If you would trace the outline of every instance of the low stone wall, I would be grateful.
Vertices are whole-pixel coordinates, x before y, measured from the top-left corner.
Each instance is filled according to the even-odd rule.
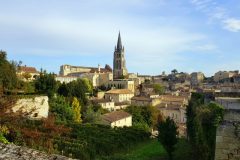
[[[1,143],[0,144],[0,160],[71,160],[71,158],[69,158],[59,155],[48,155],[45,153],[35,150],[24,147],[17,146],[13,144],[8,144],[8,145]]]

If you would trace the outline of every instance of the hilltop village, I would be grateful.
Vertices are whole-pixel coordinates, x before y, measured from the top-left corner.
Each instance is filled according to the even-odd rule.
[[[35,98],[23,96],[10,104],[12,113],[17,113],[26,114],[29,119],[34,120],[40,120],[48,118],[52,115],[58,115],[59,124],[67,124],[71,115],[70,106],[67,111],[60,107],[67,101],[72,102],[65,105],[70,105],[79,112],[73,114],[73,119],[78,123],[92,123],[110,127],[114,129],[119,128],[125,134],[121,129],[128,127],[142,126],[140,128],[146,128],[152,138],[156,138],[159,133],[156,123],[160,119],[167,119],[168,117],[175,122],[177,127],[178,137],[187,138],[191,139],[189,128],[187,128],[195,123],[187,118],[191,117],[188,107],[196,105],[197,101],[201,105],[211,106],[212,102],[223,107],[225,115],[219,123],[219,127],[215,129],[215,135],[213,138],[216,143],[213,150],[209,151],[209,156],[214,156],[216,160],[239,157],[239,137],[235,134],[240,132],[233,127],[240,122],[240,75],[238,70],[234,71],[218,71],[211,77],[207,77],[201,72],[195,72],[191,73],[179,72],[174,68],[170,74],[163,73],[160,75],[142,75],[128,72],[126,65],[127,61],[125,57],[125,49],[119,32],[117,43],[113,55],[113,67],[107,64],[103,68],[99,65],[95,67],[80,66],[74,66],[67,64],[60,66],[59,74],[53,74],[38,70],[34,67],[19,65],[16,71],[16,76],[24,83],[34,84],[37,94],[32,93]],[[84,157],[84,149],[78,156],[77,151],[65,148],[71,140],[66,143],[56,138],[51,138],[52,141],[58,140],[52,147],[57,144],[62,147],[57,149],[59,155],[61,149],[63,155],[75,158]],[[3,87],[1,93],[3,98],[5,93],[12,94],[12,89]],[[31,85],[17,91],[17,94],[24,95],[26,89],[31,91]],[[51,92],[47,88],[55,85],[55,81],[58,87],[57,92]],[[73,127],[75,133],[71,136],[80,138],[74,134],[81,131]],[[155,116],[146,117],[145,110]],[[203,116],[207,114],[203,110],[202,120],[209,118]],[[52,80],[44,79],[45,74],[49,76]],[[2,106],[10,103],[8,102],[1,102]],[[97,106],[90,111],[89,106]],[[144,133],[138,133],[140,137],[144,137]],[[145,138],[136,138],[136,141],[140,141]],[[127,137],[118,136],[123,138],[123,144]],[[98,144],[95,139],[90,142]],[[192,112],[200,113],[200,109]],[[117,137],[112,137],[114,142]],[[104,150],[104,155],[109,154]],[[115,151],[108,151],[111,154]],[[201,95],[199,100],[197,95]],[[95,157],[89,153],[90,157]],[[59,99],[55,98],[61,95]],[[99,152],[94,154],[103,154]],[[64,134],[59,131],[60,135]]]

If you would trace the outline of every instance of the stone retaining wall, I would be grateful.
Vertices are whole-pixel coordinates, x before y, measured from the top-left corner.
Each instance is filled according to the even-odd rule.
[[[236,129],[234,125],[237,123],[240,123],[240,115],[239,110],[235,110],[237,111],[226,111],[223,124],[219,126],[217,130],[216,141],[215,160],[240,160],[240,137],[237,136],[235,132],[236,132]]]
[[[32,149],[31,149],[24,147],[17,146],[13,144],[8,144],[8,145],[1,143],[0,144],[0,160],[71,160],[71,158],[69,158],[59,155],[49,155],[45,153]]]

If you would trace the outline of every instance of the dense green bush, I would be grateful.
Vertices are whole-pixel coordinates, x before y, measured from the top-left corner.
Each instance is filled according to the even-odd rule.
[[[52,98],[49,100],[50,112],[55,115],[56,121],[57,123],[66,124],[72,122],[73,122],[73,110],[70,104],[71,103],[69,103],[65,100],[66,98],[62,96],[58,96],[53,98]]]

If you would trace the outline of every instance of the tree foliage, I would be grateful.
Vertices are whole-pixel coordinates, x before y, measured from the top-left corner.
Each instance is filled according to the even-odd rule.
[[[82,121],[81,116],[81,107],[77,98],[75,96],[73,99],[72,106],[73,112],[73,116],[74,122],[79,123],[83,122]]]
[[[67,84],[64,83],[60,85],[58,90],[58,94],[63,95],[63,96],[71,98],[76,97],[80,100],[81,104],[86,105],[88,103],[88,99],[87,96],[93,92],[93,88],[91,82],[87,79],[80,79],[71,82]]]
[[[49,102],[50,110],[51,113],[55,115],[56,122],[62,124],[67,124],[73,122],[74,118],[74,114],[73,110],[71,106],[68,102],[65,97],[61,96],[56,96],[58,97],[51,98]]]
[[[149,128],[154,127],[155,127],[158,121],[159,115],[160,115],[160,111],[158,111],[155,107],[151,106],[129,106],[124,110],[129,113],[133,116],[132,120],[133,122],[133,126],[146,127],[146,124]]]
[[[177,130],[177,126],[174,121],[175,120],[170,119],[170,117],[169,117],[164,121],[159,122],[158,127],[158,133],[159,131],[158,139],[160,142],[164,147],[168,154],[169,160],[172,160],[172,154],[175,149],[175,147],[173,147],[177,144],[178,140],[177,137],[178,133]]]
[[[9,131],[8,127],[4,125],[0,125],[0,142],[6,144],[10,143],[9,142],[6,138],[6,137],[9,133]]]
[[[223,119],[223,116],[224,112],[223,107],[217,104],[212,102],[208,104],[204,104],[204,96],[201,94],[193,93],[190,101],[188,106],[187,107],[187,128],[188,138],[192,146],[194,154],[194,158],[197,160],[212,160],[214,159],[215,151],[216,129]]]
[[[92,106],[88,106],[85,112],[84,113],[84,122],[86,123],[90,123],[95,124],[99,122],[100,122],[101,110],[94,110],[94,107]]]
[[[14,62],[9,62],[7,59],[7,54],[6,52],[1,50],[0,53],[0,94],[4,92],[6,91],[4,90],[10,90],[15,88],[17,83],[16,68],[16,66]]]
[[[42,93],[46,94],[47,93],[49,97],[52,97],[57,90],[57,82],[56,82],[54,73],[48,73],[45,71],[41,71],[40,75],[37,79],[35,83],[35,88],[38,93]]]

